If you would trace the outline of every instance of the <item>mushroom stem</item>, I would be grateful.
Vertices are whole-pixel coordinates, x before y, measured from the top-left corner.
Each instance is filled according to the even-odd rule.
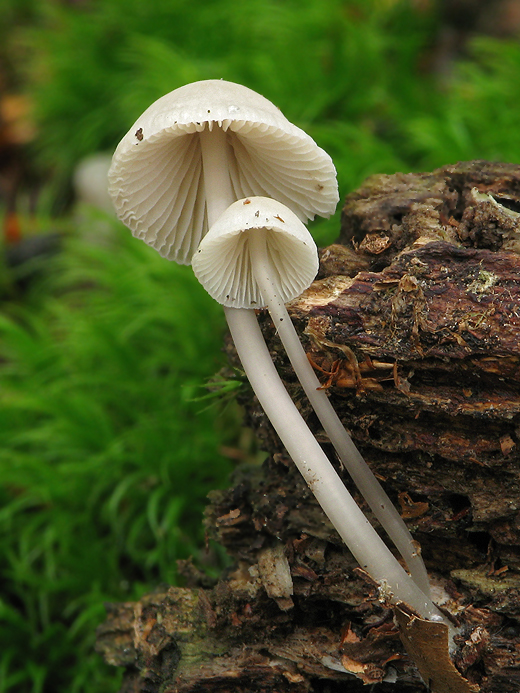
[[[202,161],[208,228],[212,226],[218,218],[237,198],[232,186],[229,171],[227,133],[221,128],[211,123],[199,133],[202,156]]]
[[[402,601],[410,606],[424,618],[432,620],[444,620],[440,612],[430,599],[415,583],[399,564],[355,502],[298,411],[283,384],[273,364],[253,310],[225,308],[225,313],[232,336],[244,370],[261,405],[289,454],[331,522],[360,565],[380,584],[384,591],[383,597],[395,603]]]
[[[269,257],[266,240],[266,231],[259,229],[249,235],[250,256],[255,278],[279,336],[297,376],[310,402],[341,461],[378,520],[405,560],[414,581],[426,595],[430,594],[429,578],[423,561],[408,529],[392,502],[355,446],[324,391],[320,389],[320,384],[309,362],[287,310],[280,296],[273,265]]]

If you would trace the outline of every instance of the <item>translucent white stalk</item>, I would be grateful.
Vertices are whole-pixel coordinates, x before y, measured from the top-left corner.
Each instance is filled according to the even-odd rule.
[[[225,308],[226,317],[241,363],[262,407],[278,434],[284,446],[302,474],[326,514],[358,562],[384,589],[386,597],[395,602],[404,601],[425,618],[432,620],[444,620],[440,612],[430,599],[414,582],[391,553],[355,502],[298,411],[286,390],[272,362],[253,310]],[[208,222],[210,228],[225,209],[236,200],[228,174],[226,134],[216,126],[212,131],[204,130],[200,133]]]
[[[355,446],[324,391],[319,389],[320,384],[308,360],[299,338],[274,280],[275,275],[267,250],[265,230],[256,230],[249,234],[250,254],[254,275],[277,331],[296,374],[310,402],[341,461],[378,520],[403,557],[415,582],[425,594],[430,595],[430,587],[428,575],[422,559],[416,548],[413,538],[394,505]]]
[[[329,519],[362,568],[366,570],[384,589],[385,593],[392,602],[404,601],[414,609],[424,618],[432,620],[442,620],[440,612],[426,595],[418,587],[397,561],[357,505],[296,408],[277,373],[264,340],[253,310],[225,308],[225,313],[232,336],[244,370],[259,401],[286,449]]]

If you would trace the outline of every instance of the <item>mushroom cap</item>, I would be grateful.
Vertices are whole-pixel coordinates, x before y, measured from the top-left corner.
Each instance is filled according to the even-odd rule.
[[[303,222],[317,215],[328,217],[334,212],[339,199],[334,165],[330,157],[304,131],[290,123],[273,103],[245,86],[221,80],[207,80],[186,85],[160,98],[141,115],[119,144],[114,154],[109,174],[109,191],[120,219],[129,227],[133,234],[155,248],[165,257],[183,264],[188,264],[207,228],[200,142],[197,133],[206,128],[220,127],[227,133],[229,173],[236,199],[258,195],[273,197],[290,207]]]
[[[212,297],[224,306],[238,308],[260,308],[266,306],[255,278],[249,244],[250,234],[265,229],[267,251],[274,274],[270,279],[276,286],[281,300],[285,303],[300,295],[312,282],[318,270],[318,257],[316,245],[308,230],[291,210],[276,200],[264,197],[251,197],[234,202],[216,221],[201,242],[192,260],[193,273]]]

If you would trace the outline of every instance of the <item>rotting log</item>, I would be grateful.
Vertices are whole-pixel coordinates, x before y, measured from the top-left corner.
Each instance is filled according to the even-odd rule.
[[[345,200],[339,243],[321,251],[320,275],[310,289],[288,306],[316,371],[353,439],[399,509],[420,545],[433,582],[435,598],[457,613],[461,624],[455,665],[467,683],[437,688],[448,693],[472,690],[482,693],[517,693],[520,688],[520,361],[520,166],[476,161],[445,167],[431,173],[373,177]],[[126,668],[123,692],[275,691],[282,692],[358,691],[371,683],[373,693],[425,691],[416,667],[403,647],[392,611],[383,603],[369,577],[359,570],[287,457],[248,388],[241,395],[247,420],[271,455],[261,467],[238,468],[231,489],[212,493],[205,517],[208,535],[223,544],[235,563],[214,587],[205,587],[193,566],[184,565],[188,587],[165,587],[135,603],[110,606],[107,620],[98,633],[98,649],[110,663]],[[334,456],[296,381],[267,315],[261,323],[282,378],[327,452]],[[232,346],[228,345],[230,359],[237,365]]]

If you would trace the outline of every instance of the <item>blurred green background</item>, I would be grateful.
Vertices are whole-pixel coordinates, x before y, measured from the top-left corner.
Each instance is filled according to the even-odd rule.
[[[121,677],[94,653],[95,628],[104,618],[103,602],[135,599],[161,582],[179,582],[176,560],[193,556],[197,567],[214,577],[226,562],[216,546],[205,548],[201,517],[208,490],[224,485],[236,460],[255,458],[254,444],[243,434],[233,392],[243,386],[241,373],[216,376],[225,364],[221,345],[225,332],[221,310],[204,293],[186,267],[178,268],[132,237],[105,209],[90,205],[77,173],[88,156],[110,153],[141,112],[159,96],[189,81],[220,77],[250,86],[277,104],[289,119],[310,133],[335,159],[342,198],[372,173],[423,170],[477,157],[520,163],[520,0],[198,0],[0,0],[0,211],[3,253],[0,269],[0,692],[42,693],[117,692]],[[339,229],[339,212],[329,221],[315,221],[311,227],[319,244],[332,243]],[[209,380],[216,398],[205,398]]]

